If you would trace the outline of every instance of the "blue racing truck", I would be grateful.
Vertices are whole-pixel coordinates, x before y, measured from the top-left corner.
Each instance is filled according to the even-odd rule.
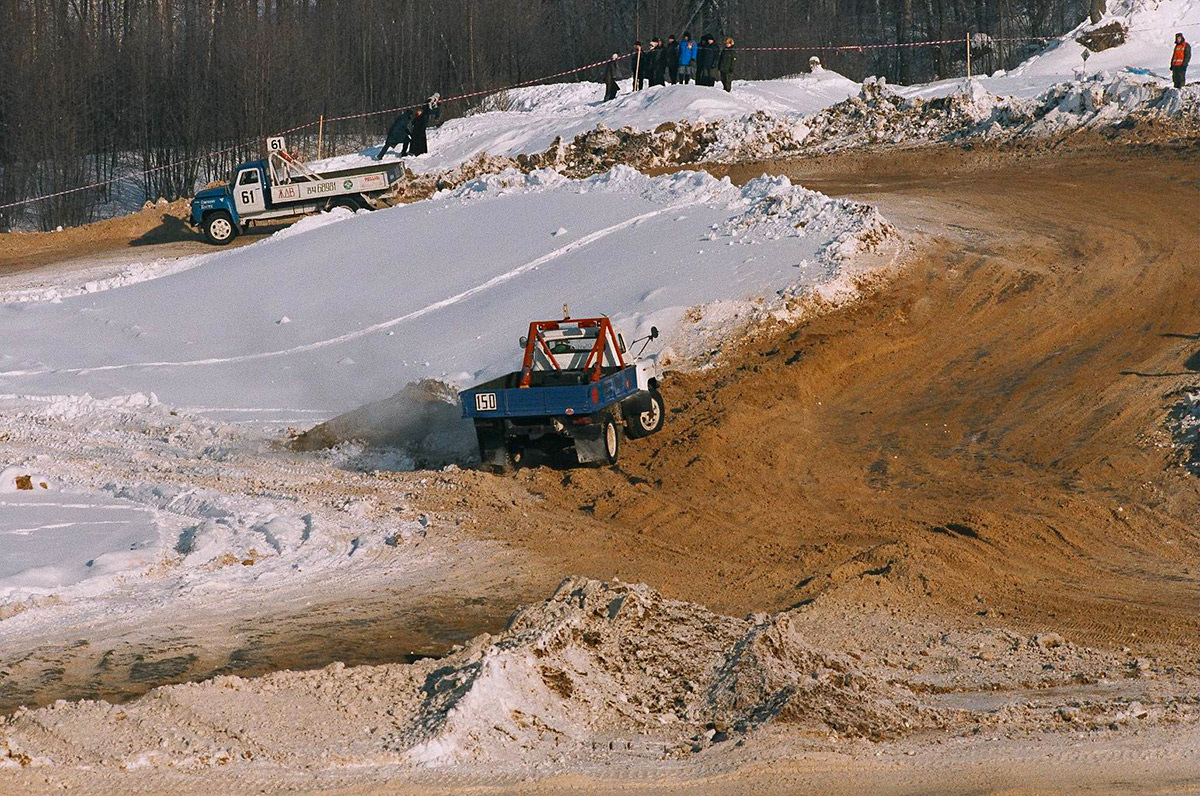
[[[623,336],[615,332],[608,318],[565,319],[558,321],[534,321],[520,342],[525,352],[521,369],[461,392],[462,415],[474,421],[483,466],[502,472],[520,465],[531,446],[551,455],[571,452],[579,463],[612,464],[617,461],[622,433],[631,438],[646,437],[661,430],[666,415],[659,387],[660,376],[656,357],[641,359],[629,355]],[[659,332],[653,326],[649,336],[632,342],[655,340]]]
[[[270,138],[267,143],[268,155],[266,159],[247,162],[237,167],[227,185],[198,192],[191,203],[190,223],[211,243],[221,246],[230,242],[247,226],[262,221],[282,219],[342,207],[352,210],[378,208],[394,192],[405,170],[401,163],[379,164],[317,173],[285,152],[283,138]]]

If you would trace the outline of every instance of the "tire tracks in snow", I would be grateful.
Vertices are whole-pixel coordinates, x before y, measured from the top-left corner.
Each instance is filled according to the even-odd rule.
[[[658,216],[675,211],[696,203],[692,202],[679,202],[628,219],[591,233],[510,270],[495,276],[478,285],[403,315],[337,336],[288,348],[227,357],[214,357],[192,360],[140,362],[69,368],[47,368],[36,370],[0,371],[0,377],[14,378],[52,374],[83,374],[139,368],[164,367],[189,367],[236,364],[270,359],[309,352],[353,341],[460,303],[616,233]]]

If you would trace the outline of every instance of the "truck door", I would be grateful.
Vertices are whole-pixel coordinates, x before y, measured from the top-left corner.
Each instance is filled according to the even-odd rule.
[[[234,196],[235,204],[239,217],[244,218],[251,217],[265,210],[265,187],[262,183],[261,170],[256,167],[250,167],[239,170],[234,188]]]

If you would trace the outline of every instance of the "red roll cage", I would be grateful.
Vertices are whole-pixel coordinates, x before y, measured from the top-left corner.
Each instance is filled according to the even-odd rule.
[[[577,336],[585,339],[592,336],[584,330],[595,330],[595,339],[580,370],[589,372],[589,382],[597,382],[601,377],[606,355],[612,359],[617,367],[625,368],[621,342],[607,317],[579,319],[566,319],[555,321],[534,321],[530,323],[528,335],[526,340],[519,387],[525,388],[530,386],[536,358],[539,352],[554,370],[565,370],[557,361],[557,356],[563,353],[553,351],[545,336],[545,332],[569,332],[577,329],[582,333]],[[580,350],[572,350],[572,354],[582,353]],[[564,334],[559,340],[570,339]]]

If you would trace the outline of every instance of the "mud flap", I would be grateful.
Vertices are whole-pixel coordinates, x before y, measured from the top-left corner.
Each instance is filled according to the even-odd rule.
[[[503,469],[508,466],[507,443],[503,424],[485,423],[476,423],[476,431],[482,466]]]
[[[578,461],[583,464],[598,463],[605,463],[607,459],[603,437],[603,426],[599,424],[576,427],[571,432]]]

